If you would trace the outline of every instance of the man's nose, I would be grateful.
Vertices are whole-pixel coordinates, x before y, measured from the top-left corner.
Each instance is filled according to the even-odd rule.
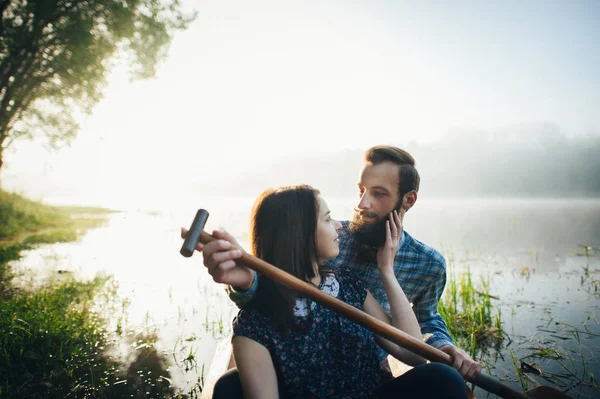
[[[367,209],[370,207],[370,203],[368,197],[367,192],[366,192],[362,194],[355,208],[356,210]]]

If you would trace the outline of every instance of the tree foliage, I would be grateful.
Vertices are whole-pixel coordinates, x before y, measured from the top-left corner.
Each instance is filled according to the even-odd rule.
[[[164,58],[174,31],[186,28],[194,17],[183,12],[180,0],[0,0],[0,169],[4,152],[18,137],[45,138],[52,147],[57,147],[75,137],[79,127],[79,116],[89,114],[102,95],[108,73],[118,57],[126,57],[133,78],[146,78],[154,76],[158,62]]]

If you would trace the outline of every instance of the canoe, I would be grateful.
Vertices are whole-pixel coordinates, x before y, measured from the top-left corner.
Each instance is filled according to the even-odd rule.
[[[221,375],[231,368],[235,367],[235,364],[232,353],[231,339],[224,339],[219,341],[217,345],[211,362],[209,366],[207,375],[204,381],[204,385],[199,399],[211,399],[215,384]]]

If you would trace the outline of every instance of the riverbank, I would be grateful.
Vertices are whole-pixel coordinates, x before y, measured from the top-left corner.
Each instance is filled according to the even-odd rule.
[[[19,259],[22,251],[31,249],[38,245],[75,241],[88,229],[100,226],[106,222],[107,215],[116,212],[108,209],[87,207],[61,207],[49,206],[40,202],[30,200],[20,195],[0,190],[0,294],[8,295],[4,290],[9,290],[9,286],[13,276],[8,267],[8,262]]]
[[[23,253],[40,245],[75,241],[90,229],[102,226],[115,211],[100,208],[80,207],[55,207],[27,199],[19,195],[0,190],[0,398],[93,397],[97,398],[120,397],[175,397],[175,390],[163,376],[168,375],[153,345],[157,338],[146,334],[137,334],[133,339],[120,328],[112,329],[105,315],[125,306],[116,295],[117,284],[112,277],[100,274],[89,280],[78,279],[62,269],[55,270],[55,277],[35,286],[16,282],[28,280],[26,274],[33,271],[15,273],[9,263],[20,259]],[[136,345],[142,343],[133,362],[124,368],[115,349],[123,337]]]

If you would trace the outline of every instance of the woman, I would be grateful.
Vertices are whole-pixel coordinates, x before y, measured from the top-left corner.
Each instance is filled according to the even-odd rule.
[[[337,398],[396,397],[410,397],[412,389],[419,398],[428,393],[422,391],[438,384],[445,385],[443,391],[449,398],[466,397],[466,389],[458,372],[445,365],[424,365],[424,359],[381,337],[374,336],[368,330],[305,298],[298,297],[291,291],[264,277],[259,277],[258,289],[252,301],[240,311],[234,322],[233,350],[245,398],[292,398],[327,397]],[[303,185],[265,191],[255,202],[251,219],[251,245],[254,255],[314,285],[324,291],[417,338],[421,338],[420,328],[408,301],[394,275],[393,262],[398,246],[401,224],[398,213],[390,214],[386,227],[386,242],[377,255],[379,270],[391,307],[391,318],[381,307],[369,292],[356,283],[350,270],[335,275],[321,266],[323,262],[336,256],[339,251],[337,234],[342,225],[332,218],[326,203],[315,189]],[[392,381],[382,381],[376,344],[401,361],[419,367]],[[442,375],[443,380],[432,381],[431,377]],[[441,397],[439,393],[431,391],[434,396]]]

